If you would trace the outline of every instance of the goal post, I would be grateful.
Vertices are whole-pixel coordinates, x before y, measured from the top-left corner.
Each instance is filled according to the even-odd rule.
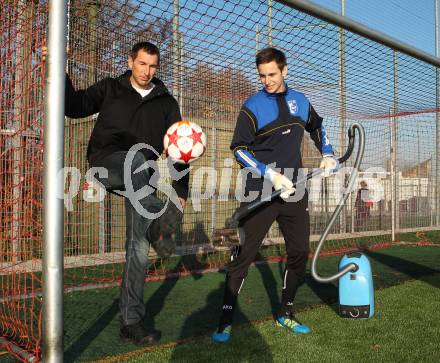
[[[43,181],[43,268],[42,277],[43,285],[42,314],[42,357],[45,362],[52,363],[58,363],[63,361],[63,307],[64,285],[63,273],[64,255],[64,206],[63,199],[59,197],[64,195],[64,178],[58,177],[64,166],[64,100],[66,56],[67,1],[50,0],[47,43],[48,49],[46,64],[46,71],[45,103],[44,142],[45,147],[44,156]]]

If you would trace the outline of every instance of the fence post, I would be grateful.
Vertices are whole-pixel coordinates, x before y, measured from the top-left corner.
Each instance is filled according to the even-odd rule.
[[[391,179],[390,183],[391,205],[391,229],[392,241],[395,242],[396,218],[396,198],[395,187],[396,183],[395,164],[396,159],[395,150],[395,134],[394,111],[391,107],[389,113],[390,137],[390,175]]]
[[[355,212],[356,214],[355,207],[355,203],[353,202],[355,197],[356,193],[351,193],[351,195],[349,199],[349,207],[351,218],[351,233],[354,233],[355,231]]]
[[[344,155],[345,149],[345,141],[346,133],[345,135],[346,123],[346,87],[345,64],[345,30],[341,27],[339,30],[339,112],[340,136],[340,155]],[[341,213],[340,218],[340,233],[346,233],[346,213],[348,207],[344,206]],[[344,16],[345,14],[345,1],[341,0],[341,15]],[[348,180],[344,179],[344,187],[347,187],[347,181]]]
[[[104,253],[105,251],[105,203],[104,201],[100,201],[98,207],[98,249],[99,253]],[[110,196],[106,196],[107,199]]]
[[[436,118],[436,162],[435,166],[436,170],[435,177],[435,217],[436,225],[439,226],[440,222],[440,204],[439,200],[440,198],[440,159],[439,161],[440,153],[440,114],[439,110],[440,102],[440,96],[439,69],[436,65]],[[438,12],[438,0],[435,0],[435,53],[436,57],[439,57],[439,42],[438,35],[439,31]]]
[[[255,29],[255,54],[257,54],[259,50],[260,46],[260,29],[258,24],[256,24]],[[257,75],[256,74],[255,87],[255,92],[258,92],[260,85],[259,80]]]
[[[393,185],[395,197],[395,233],[398,233],[400,226],[400,201],[399,182],[400,184],[399,176],[397,160],[398,142],[398,112],[399,108],[398,103],[398,54],[396,50],[393,50],[393,73],[394,77],[393,88],[394,88],[393,93],[393,109],[394,113],[393,118],[393,139],[394,145],[393,149],[394,167],[394,185]]]
[[[180,88],[182,74],[181,73],[182,52],[181,48],[182,44],[182,41],[180,33],[180,26],[179,21],[180,7],[179,0],[173,0],[173,17],[172,30],[173,38],[172,42],[173,46],[172,52],[173,82],[173,95],[177,100],[180,106],[182,103],[181,86]]]
[[[213,185],[210,187],[214,188],[214,193],[211,200],[211,224],[210,231],[211,241],[213,241],[216,223],[216,217],[217,195],[217,178],[212,181]],[[212,137],[211,144],[211,167],[216,171],[216,164],[217,138],[217,133],[215,127],[211,129],[212,133],[211,132]]]

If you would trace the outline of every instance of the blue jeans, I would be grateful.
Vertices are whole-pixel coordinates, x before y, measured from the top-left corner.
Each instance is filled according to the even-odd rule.
[[[150,244],[146,237],[146,232],[152,221],[138,213],[128,198],[125,198],[126,230],[126,241],[125,245],[126,255],[126,261],[123,274],[119,303],[122,325],[130,325],[142,321],[145,315],[144,292],[144,288],[146,273],[145,271],[148,263],[148,255]],[[124,190],[124,162],[128,152],[122,151],[120,152],[115,152],[94,163],[93,167],[105,167],[108,171],[108,179],[99,178],[99,181],[105,186],[107,190]],[[138,190],[144,186],[149,185],[151,176],[147,169],[137,173],[133,173],[136,169],[146,162],[145,156],[140,151],[132,155],[133,157],[130,170],[132,183],[134,191]],[[139,201],[142,207],[149,212],[155,213],[162,209],[163,203],[157,198],[155,194],[150,194]]]

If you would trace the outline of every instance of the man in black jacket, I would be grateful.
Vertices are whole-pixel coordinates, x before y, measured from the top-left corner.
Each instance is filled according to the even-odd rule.
[[[69,77],[67,75],[65,111],[67,117],[80,118],[99,113],[88,144],[87,157],[90,165],[108,171],[108,176],[99,176],[100,180],[108,190],[121,190],[120,194],[125,195],[126,223],[126,262],[123,275],[120,299],[121,326],[120,335],[123,340],[128,340],[138,344],[156,343],[159,335],[155,332],[146,330],[142,322],[145,315],[145,306],[143,301],[145,274],[150,243],[154,243],[160,237],[170,235],[181,221],[183,209],[188,192],[188,169],[184,166],[176,164],[170,167],[171,174],[174,179],[166,208],[155,195],[158,176],[155,162],[163,150],[163,138],[169,126],[182,119],[178,104],[161,81],[154,77],[158,67],[160,55],[157,47],[150,42],[141,42],[134,45],[128,60],[129,70],[117,78],[106,78],[96,83],[85,90],[75,90]]]

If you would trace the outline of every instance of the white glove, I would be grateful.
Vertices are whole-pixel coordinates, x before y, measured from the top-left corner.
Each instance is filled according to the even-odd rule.
[[[268,169],[266,172],[269,179],[272,183],[274,187],[275,190],[282,190],[282,193],[280,195],[284,200],[288,199],[292,193],[293,194],[295,192],[295,188],[293,187],[293,183],[290,179],[283,175],[277,172],[272,169]]]
[[[320,168],[324,169],[323,176],[326,177],[330,176],[331,174],[336,173],[339,169],[339,162],[337,158],[335,156],[331,155],[327,155],[322,158],[322,159],[320,163]]]

